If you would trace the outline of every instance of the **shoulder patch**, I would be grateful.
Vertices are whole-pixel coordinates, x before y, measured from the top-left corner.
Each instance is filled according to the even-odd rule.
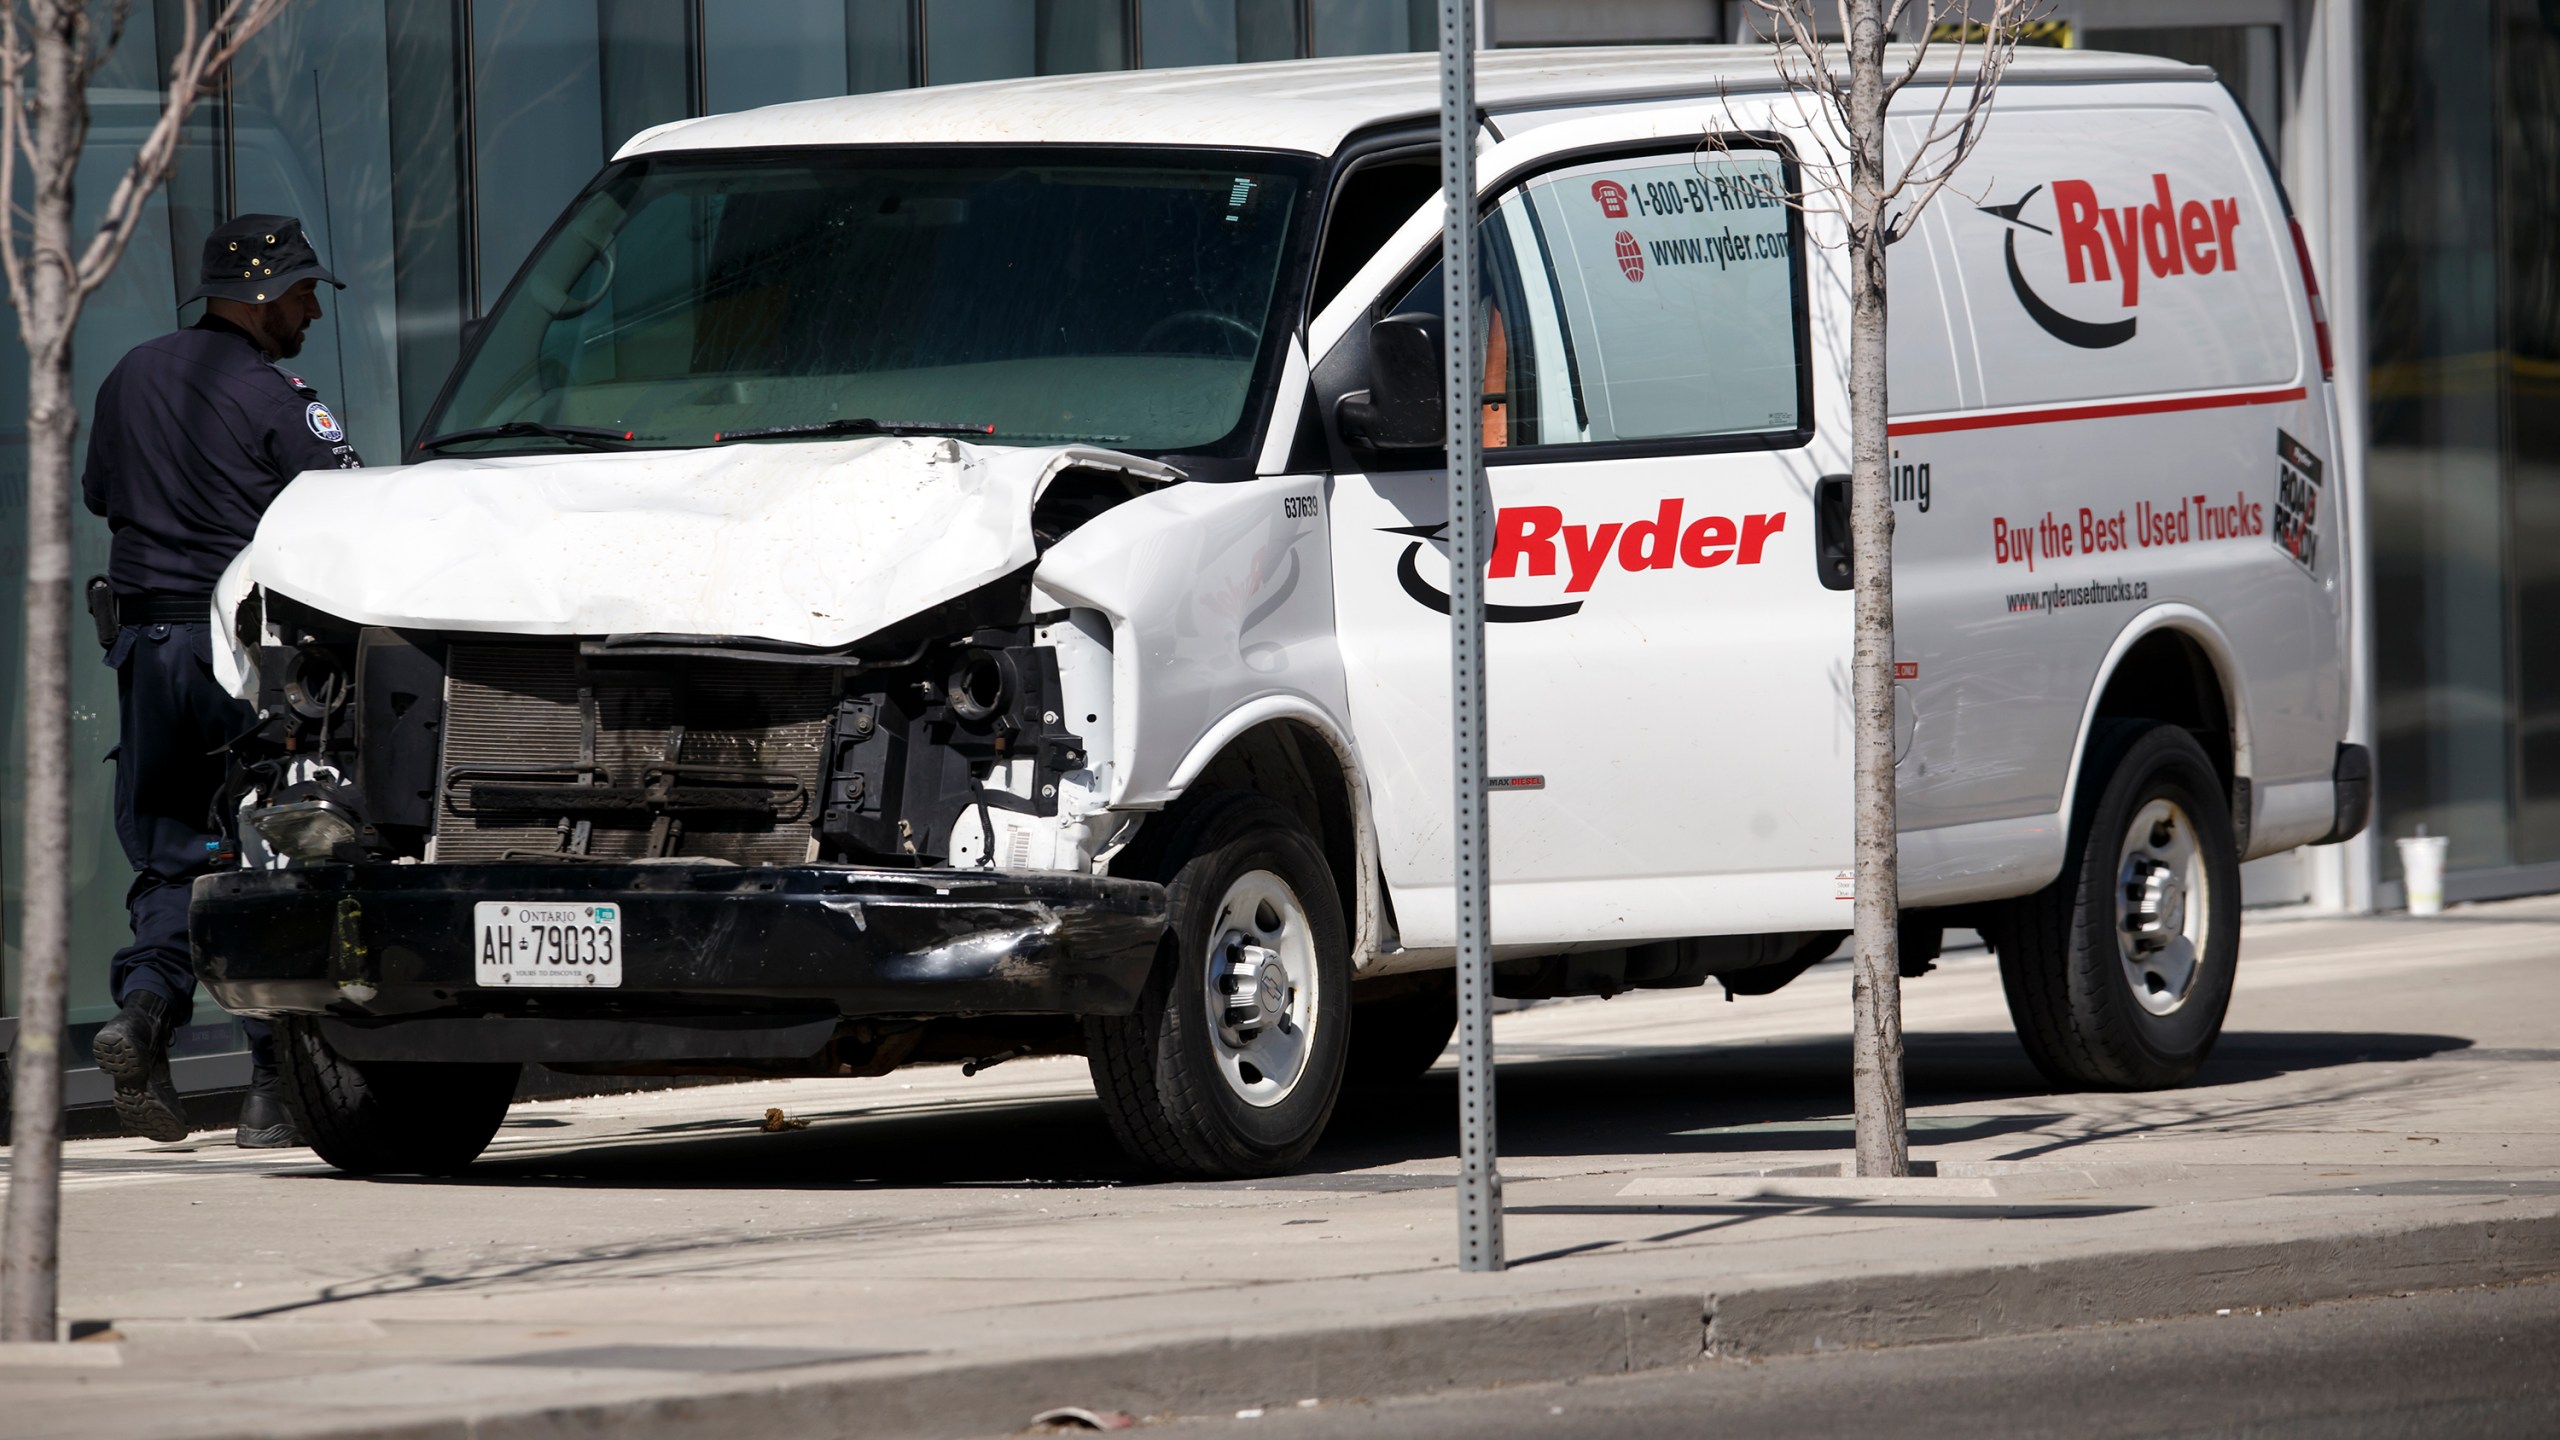
[[[307,399],[317,400],[318,391],[299,375],[274,362],[268,362],[268,367],[287,383],[293,390]]]
[[[314,400],[305,407],[305,421],[314,435],[322,440],[333,443],[343,441],[346,432],[327,406]]]

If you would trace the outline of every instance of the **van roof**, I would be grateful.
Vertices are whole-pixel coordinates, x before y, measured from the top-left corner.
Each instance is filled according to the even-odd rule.
[[[1437,114],[1438,56],[1427,52],[1131,72],[1120,71],[948,85],[792,103],[662,125],[633,137],[616,158],[651,152],[857,144],[1026,143],[1248,147],[1332,154],[1349,135],[1381,124]],[[1698,97],[1775,89],[1770,48],[1757,44],[1500,50],[1478,56],[1478,104],[1498,122],[1504,113],[1617,100]],[[2211,70],[2152,57],[2021,47],[2009,72],[2009,83],[2211,79]],[[1895,46],[1887,63],[1908,62],[1908,47]],[[1953,64],[1953,46],[1939,47]]]

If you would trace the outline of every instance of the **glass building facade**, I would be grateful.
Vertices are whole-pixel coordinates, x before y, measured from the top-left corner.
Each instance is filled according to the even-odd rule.
[[[2560,7],[2560,0],[2057,0],[2055,42],[2162,54],[2214,66],[2281,158],[2344,314],[2341,392],[2363,395],[2371,635],[2363,657],[2381,790],[2375,843],[2349,856],[2387,905],[2397,898],[2388,838],[2426,828],[2451,837],[2454,897],[2560,888],[2560,438]],[[666,120],[815,97],[1006,77],[1434,48],[1433,0],[303,0],[250,46],[226,91],[195,113],[177,171],[114,278],[91,299],[78,339],[76,390],[85,398],[126,349],[195,315],[181,306],[206,229],[233,212],[297,213],[347,286],[299,360],[377,464],[391,459],[444,382],[465,325],[489,304],[568,200],[628,136]],[[127,867],[108,825],[114,678],[75,640],[75,728],[76,784],[75,1053],[108,1010],[106,959],[123,941]],[[22,351],[0,344],[0,825],[9,991],[16,975],[25,483]],[[1740,34],[1746,11],[1732,0],[1494,0],[1488,32],[1496,45],[1718,40]],[[94,127],[78,184],[92,206],[105,195],[157,112],[156,86],[190,0],[134,0],[127,39],[93,81]],[[2318,156],[2361,152],[2361,196],[2338,222]],[[2252,900],[2312,896],[2307,866],[2259,862]],[[104,571],[105,527],[77,516],[77,574]],[[2317,78],[2339,32],[2356,57],[2353,90]],[[225,1048],[229,1028],[206,1006],[192,1046]]]
[[[2369,426],[2368,479],[2376,621],[2373,652],[2382,828],[2395,838],[2426,829],[2450,837],[2451,894],[2485,893],[2478,875],[2505,889],[2560,888],[2560,242],[2560,6],[2535,0],[2365,0],[2365,52]]]

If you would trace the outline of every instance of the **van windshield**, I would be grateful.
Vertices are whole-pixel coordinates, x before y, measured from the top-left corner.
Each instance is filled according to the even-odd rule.
[[[1226,452],[1244,444],[1248,398],[1269,331],[1300,179],[1275,158],[1144,152],[1098,155],[837,152],[647,158],[607,171],[526,265],[421,437],[504,428],[506,433],[434,447],[445,453],[556,448],[623,438],[635,446],[700,446],[744,432],[842,433],[858,421],[966,427],[994,444],[1080,442],[1145,452]]]

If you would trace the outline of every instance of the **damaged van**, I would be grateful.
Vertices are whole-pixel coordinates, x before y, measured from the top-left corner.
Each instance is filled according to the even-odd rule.
[[[1121,1142],[1151,1170],[1233,1177],[1302,1161],[1350,1084],[1411,1079],[1451,1034],[1454,923],[1435,69],[1426,55],[934,87],[683,121],[638,135],[574,201],[485,319],[398,468],[306,474],[285,490],[216,592],[217,669],[260,716],[235,753],[225,866],[194,891],[197,966],[227,1009],[278,1018],[292,1103],[320,1155],[355,1173],[459,1170],[490,1141],[525,1064],[598,1075],[878,1076],[903,1065],[1081,1052]],[[2150,59],[2022,52],[1967,174],[1893,253],[1892,372],[1904,962],[1923,970],[1947,926],[1991,937],[2026,1050],[2058,1085],[2172,1086],[2212,1049],[2234,981],[2241,861],[2358,830],[2370,771],[2345,734],[2345,548],[2327,343],[2304,250],[2247,122],[2209,72]],[[1482,428],[1496,534],[1487,579],[1496,989],[1518,997],[1706,984],[1767,994],[1831,952],[1851,923],[1846,293],[1835,222],[1792,206],[1810,145],[1761,50],[1488,53],[1480,62]]]

